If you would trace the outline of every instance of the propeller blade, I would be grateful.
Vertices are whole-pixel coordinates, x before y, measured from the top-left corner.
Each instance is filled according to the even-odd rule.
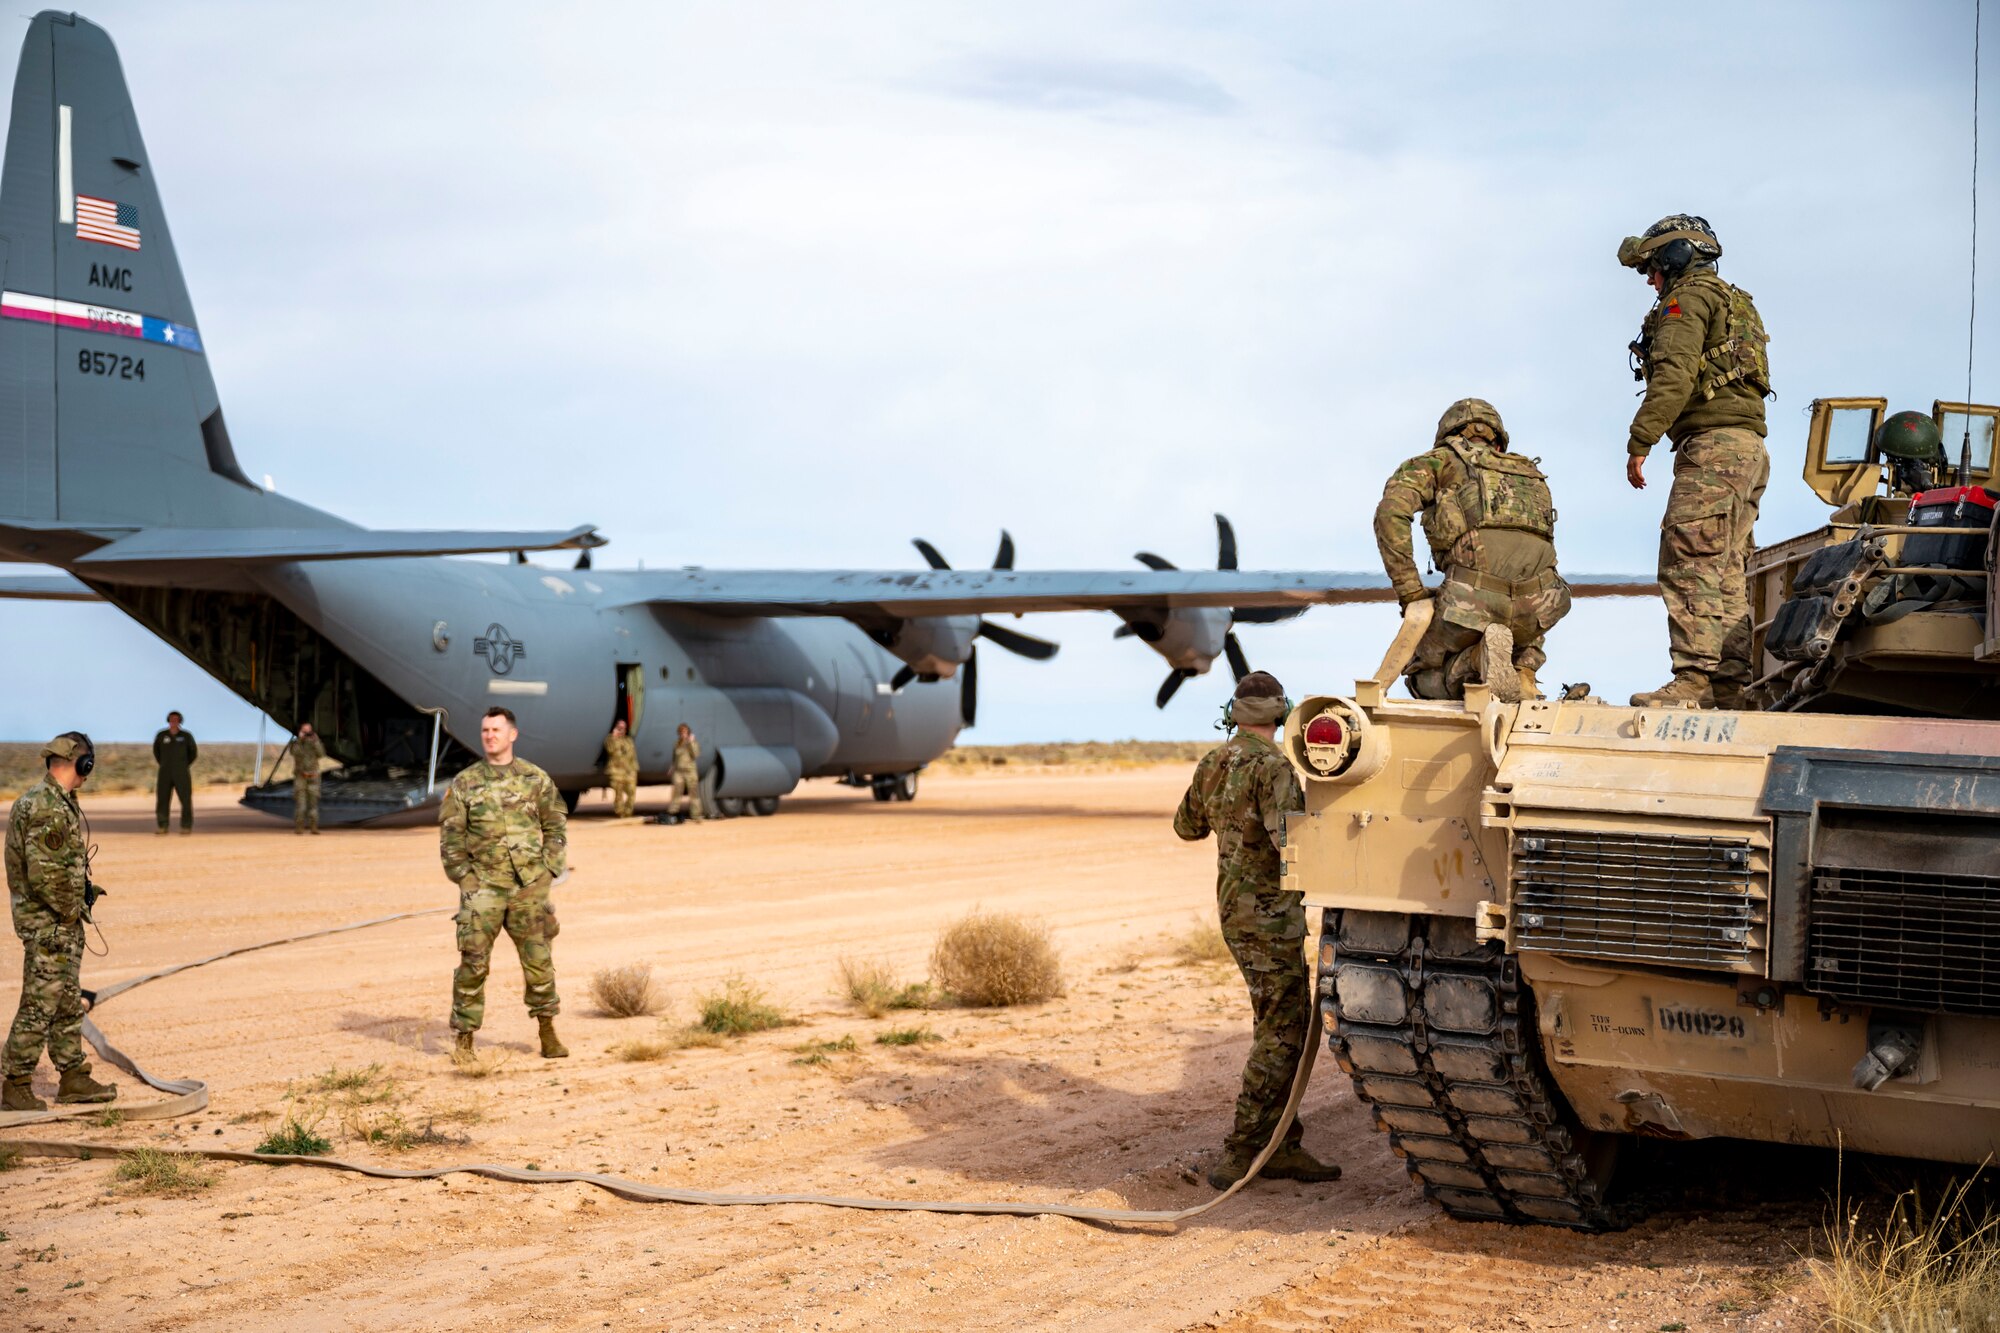
[[[916,678],[917,672],[913,667],[905,665],[892,677],[891,684],[892,691],[899,691]]]
[[[1156,707],[1163,709],[1176,693],[1183,681],[1194,676],[1194,672],[1182,669],[1175,669],[1169,673],[1156,695]]]
[[[1240,681],[1252,671],[1236,635],[1230,631],[1224,638],[1224,649],[1235,679]]]
[[[1215,517],[1218,533],[1218,556],[1217,569],[1227,571],[1232,571],[1238,569],[1238,556],[1236,538],[1232,526],[1226,517],[1218,513]]]
[[[592,562],[590,550],[585,548],[580,553],[573,567],[577,570],[588,570],[592,568]]]
[[[1114,632],[1114,639],[1136,636],[1139,632],[1131,623],[1122,623]]]
[[[1059,647],[1057,643],[1022,633],[982,620],[979,625],[977,634],[1018,655],[1035,660],[1048,660],[1057,654]]]
[[[1171,562],[1162,557],[1152,553],[1143,551],[1135,554],[1134,558],[1149,568],[1158,571],[1170,571],[1177,568]]]
[[[975,648],[969,655],[959,675],[961,716],[965,727],[969,728],[975,725],[977,708],[977,652]]]
[[[999,548],[992,565],[994,570],[1010,570],[1014,568],[1015,550],[1012,535],[1003,529],[1001,536]]]
[[[947,570],[951,568],[949,564],[937,549],[931,543],[921,538],[913,539],[913,545],[923,556],[932,570]]]
[[[513,563],[520,565],[525,565],[529,563],[526,552],[517,550],[513,554]]]
[[[1276,624],[1293,619],[1303,614],[1309,608],[1304,605],[1293,606],[1240,608],[1233,609],[1231,614],[1232,624]]]

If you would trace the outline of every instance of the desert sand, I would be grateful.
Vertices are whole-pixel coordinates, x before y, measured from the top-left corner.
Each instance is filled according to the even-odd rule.
[[[1248,1038],[1247,1005],[1233,968],[1175,962],[1174,941],[1213,914],[1212,846],[1179,844],[1167,824],[1187,769],[935,774],[907,806],[815,783],[770,817],[670,828],[614,820],[596,792],[571,824],[572,879],[557,891],[563,929],[554,946],[570,1060],[539,1060],[509,945],[496,951],[482,1046],[502,1058],[490,1078],[463,1078],[446,1059],[451,923],[430,917],[230,960],[139,988],[96,1015],[111,1037],[157,1075],[208,1080],[210,1110],[175,1122],[67,1123],[0,1136],[251,1149],[291,1108],[319,1106],[336,1154],[410,1166],[475,1161],[599,1171],[692,1188],[1182,1207],[1212,1195],[1198,1178],[1224,1135]],[[1607,1237],[1452,1222],[1422,1201],[1331,1060],[1323,1059],[1304,1107],[1307,1146],[1347,1166],[1337,1185],[1265,1182],[1187,1226],[1119,1229],[1070,1221],[628,1203],[582,1185],[521,1186],[468,1178],[405,1184],[295,1167],[217,1165],[214,1185],[184,1198],[140,1195],[105,1162],[27,1158],[0,1178],[0,1296],[8,1327],[202,1329],[1172,1329],[1807,1328],[1817,1321],[1800,1251],[1823,1215],[1818,1156],[1771,1184],[1769,1150],[1681,1148],[1665,1167],[1642,1156],[1664,1201],[1652,1221]],[[109,956],[85,960],[89,987],[237,945],[454,901],[425,821],[300,838],[213,788],[200,793],[195,836],[153,837],[146,797],[89,797]],[[1021,1010],[941,1009],[866,1019],[842,1001],[839,959],[880,959],[917,981],[937,930],[974,905],[1042,917],[1063,951],[1068,995]],[[758,984],[801,1025],[629,1064],[611,1049],[692,1019],[695,997],[734,976]],[[587,981],[597,968],[650,962],[669,991],[661,1017],[615,1019],[593,1012]],[[369,1106],[311,1090],[318,1075],[379,1065],[391,1089]],[[390,1114],[452,1140],[398,1150],[363,1138]],[[857,1049],[808,1065],[794,1047],[849,1036]],[[943,1040],[897,1049],[875,1036],[924,1025]],[[0,958],[4,994],[19,986],[19,953]],[[120,1075],[121,1106],[158,1096]]]

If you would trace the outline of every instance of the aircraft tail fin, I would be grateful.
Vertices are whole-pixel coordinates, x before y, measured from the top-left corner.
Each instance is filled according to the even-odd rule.
[[[116,51],[106,31],[74,15],[45,11],[31,21],[18,66],[0,188],[0,438],[0,525],[233,527],[272,522],[270,501],[237,464],[161,201],[156,171],[144,145]]]

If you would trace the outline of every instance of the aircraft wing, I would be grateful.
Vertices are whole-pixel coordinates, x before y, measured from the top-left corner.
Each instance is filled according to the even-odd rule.
[[[1081,610],[1228,608],[1300,608],[1312,605],[1394,601],[1394,594],[1384,574],[1340,571],[1143,570],[1122,571],[925,570],[921,571],[716,571],[689,569],[623,575],[632,591],[623,603],[686,608],[733,616],[836,616],[866,624],[922,617]],[[1564,575],[1576,597],[1657,595],[1657,585],[1647,576],[1620,574]]]
[[[0,575],[0,599],[59,601],[97,601],[102,600],[94,590],[68,574],[52,573],[35,575]]]
[[[494,531],[377,530],[357,528],[233,528],[229,529],[147,528],[123,536],[74,560],[77,566],[93,566],[207,561],[239,563],[264,563],[452,555],[594,547],[605,543],[590,524],[563,531],[518,532]]]

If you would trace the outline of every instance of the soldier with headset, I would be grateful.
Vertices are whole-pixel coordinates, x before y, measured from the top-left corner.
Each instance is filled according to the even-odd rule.
[[[84,949],[84,928],[99,892],[90,882],[88,849],[76,793],[95,769],[94,747],[86,734],[70,731],[57,736],[41,749],[45,777],[13,803],[5,837],[4,862],[14,929],[24,945],[22,994],[4,1051],[4,1068],[0,1068],[0,1111],[37,1111],[46,1106],[32,1091],[32,1076],[45,1046],[59,1073],[58,1103],[106,1103],[118,1096],[116,1087],[92,1080],[80,1037],[84,1008],[80,985],[80,967]]]

